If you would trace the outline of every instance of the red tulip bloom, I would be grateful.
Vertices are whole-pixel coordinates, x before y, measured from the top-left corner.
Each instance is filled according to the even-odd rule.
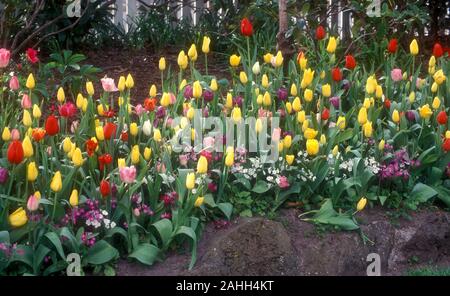
[[[100,185],[99,189],[102,196],[105,197],[109,195],[111,190],[110,189],[110,185],[108,181],[104,180],[103,179],[100,183]]]
[[[129,137],[127,131],[123,131],[121,134],[121,139],[123,142],[127,142]]]
[[[77,113],[77,109],[75,105],[71,102],[68,102],[60,106],[59,107],[59,114],[63,117],[67,118],[72,117]]]
[[[317,40],[321,40],[325,38],[326,33],[324,27],[320,25],[319,25],[316,30],[316,38]]]
[[[17,164],[21,163],[24,158],[24,151],[21,142],[17,140],[13,140],[9,145],[7,152],[7,156],[8,160],[11,164]]]
[[[49,136],[53,136],[57,134],[59,131],[59,124],[58,120],[54,115],[50,115],[47,119],[45,123],[45,128],[46,132]]]
[[[332,69],[332,79],[337,82],[341,81],[342,79],[342,73],[338,67],[336,67]]]
[[[345,58],[346,62],[345,64],[345,68],[352,70],[353,69],[356,67],[356,62],[355,58],[351,55],[347,55]]]
[[[385,108],[390,109],[391,104],[390,100],[386,98],[384,102],[384,104]]]
[[[325,108],[324,108],[321,115],[321,119],[324,120],[328,120],[330,116],[330,112],[329,109]]]
[[[241,22],[241,34],[244,36],[248,37],[252,36],[253,32],[253,27],[251,23],[248,18],[243,18]]]
[[[433,51],[433,55],[437,58],[441,57],[444,53],[442,46],[437,42],[434,44]]]
[[[104,130],[104,136],[106,140],[108,140],[112,137],[115,137],[116,133],[116,129],[117,129],[116,125],[114,123],[108,122],[108,124],[107,122],[103,128]]]
[[[436,118],[438,123],[441,125],[443,125],[447,124],[448,118],[448,117],[445,111],[440,111],[437,116]]]
[[[107,165],[111,164],[112,160],[112,156],[110,154],[106,153],[98,157],[99,164],[99,168],[101,172],[103,170],[105,165]]]
[[[448,139],[446,138],[443,143],[442,145],[442,149],[447,152],[450,151],[450,139]]]
[[[32,48],[28,48],[26,51],[27,60],[34,64],[38,62],[39,62],[39,58],[37,56],[38,51]]]
[[[88,156],[92,156],[97,148],[98,145],[96,141],[90,139],[86,141],[86,149]]]
[[[146,110],[150,112],[154,110],[156,106],[157,101],[156,98],[146,98],[144,101],[144,106]]]
[[[393,38],[395,39],[391,39],[388,45],[387,50],[391,53],[395,53],[397,51],[397,47],[398,43],[397,39]]]
[[[45,137],[46,131],[45,129],[40,128],[36,128],[32,130],[32,138],[35,140],[33,141],[39,142]]]

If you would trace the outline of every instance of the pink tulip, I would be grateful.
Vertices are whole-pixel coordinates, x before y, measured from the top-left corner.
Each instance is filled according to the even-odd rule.
[[[280,140],[281,130],[280,128],[275,128],[273,131],[272,137],[273,141],[277,142],[278,141]]]
[[[135,166],[131,166],[129,167],[123,167],[119,169],[119,171],[120,179],[124,182],[129,184],[134,182],[136,178],[136,170]]]
[[[146,111],[144,107],[140,104],[139,104],[135,106],[135,111],[138,116],[140,116]]]
[[[203,141],[203,144],[204,148],[209,149],[207,148],[211,149],[213,148],[215,143],[215,139],[212,137],[205,137]]]
[[[403,79],[402,70],[398,68],[396,68],[391,71],[391,77],[393,81],[397,82],[402,80]]]
[[[118,90],[115,84],[114,79],[105,77],[101,79],[102,86],[104,90],[104,91],[109,92],[113,92],[118,91]]]
[[[133,211],[134,216],[139,217],[140,216],[140,212],[139,208],[135,208]]]
[[[9,82],[9,88],[14,91],[19,89],[19,81],[17,77],[17,76],[13,75],[15,76],[12,76]]]
[[[12,129],[11,134],[12,140],[20,140],[20,131],[17,129]]]
[[[22,98],[21,105],[23,109],[28,109],[32,107],[32,102],[30,98],[27,94],[24,94]]]
[[[5,67],[9,64],[10,56],[10,51],[5,49],[6,48],[0,48],[0,68],[7,68]]]
[[[32,212],[37,210],[39,206],[39,200],[35,195],[31,195],[28,199],[27,204],[27,209]]]
[[[288,188],[290,185],[288,180],[286,176],[280,176],[278,184],[281,189]]]
[[[170,97],[170,104],[173,104],[171,105],[175,104],[176,100],[176,95],[175,97],[174,93],[169,93]]]
[[[188,157],[189,159],[188,155],[184,154],[180,154],[182,155],[179,155],[179,161],[181,166],[185,166],[186,168],[188,161]]]

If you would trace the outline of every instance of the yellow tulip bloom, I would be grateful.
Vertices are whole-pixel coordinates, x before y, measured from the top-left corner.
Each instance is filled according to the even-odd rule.
[[[8,218],[9,222],[10,225],[14,227],[20,227],[26,224],[28,220],[28,218],[26,212],[23,208],[24,207],[19,207],[18,209],[11,214],[10,214]]]
[[[57,171],[54,175],[51,181],[50,186],[51,190],[55,192],[57,192],[61,191],[62,187],[62,180],[60,171]]]
[[[306,146],[307,154],[311,156],[317,155],[319,151],[319,142],[315,139],[308,139],[306,142]]]

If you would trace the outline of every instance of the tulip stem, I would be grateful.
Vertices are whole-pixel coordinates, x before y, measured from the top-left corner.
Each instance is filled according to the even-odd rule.
[[[208,75],[208,65],[207,54],[205,54],[205,71],[207,77]]]
[[[53,222],[55,215],[56,211],[57,197],[57,193],[55,192],[53,204],[52,219]]]

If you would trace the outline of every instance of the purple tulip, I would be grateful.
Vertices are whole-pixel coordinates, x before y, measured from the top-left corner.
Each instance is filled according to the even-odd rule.
[[[351,82],[349,80],[345,79],[342,81],[342,88],[345,90],[349,90],[351,86]]]
[[[414,111],[410,110],[409,110],[405,112],[406,117],[410,122],[414,122],[416,119],[416,115]]]
[[[340,102],[340,98],[336,96],[334,96],[329,99],[329,100],[331,104],[332,104],[335,109],[338,109],[339,107]]]
[[[9,173],[7,169],[5,168],[0,167],[0,184],[5,184],[7,182],[9,175]]]
[[[191,99],[193,96],[193,89],[191,85],[186,85],[184,91],[184,98],[189,99]]]
[[[277,93],[277,97],[282,101],[283,101],[287,100],[288,96],[288,92],[286,88],[282,87],[279,89],[278,89]]]
[[[238,106],[241,107],[242,107],[243,100],[242,96],[237,96],[237,97],[233,99],[233,104]]]
[[[205,90],[203,94],[204,100],[206,102],[210,102],[214,99],[214,95],[212,91],[207,89],[208,90]]]
[[[166,113],[166,111],[164,107],[163,106],[159,106],[157,109],[156,113],[156,117],[160,119],[165,117]]]

